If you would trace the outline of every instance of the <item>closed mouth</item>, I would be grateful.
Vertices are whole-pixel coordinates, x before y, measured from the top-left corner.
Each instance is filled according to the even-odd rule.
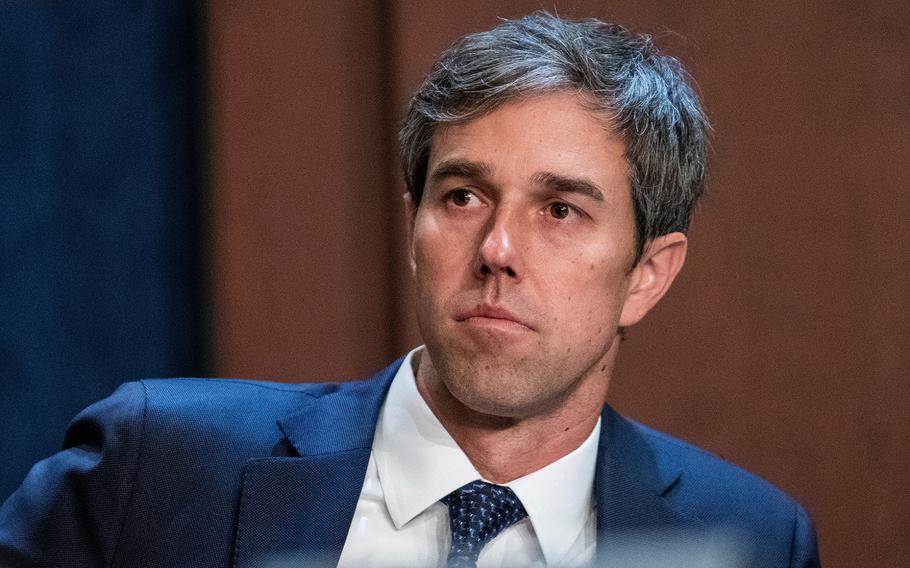
[[[476,306],[472,309],[458,316],[455,320],[463,322],[469,321],[483,325],[491,324],[498,326],[507,325],[534,331],[533,327],[511,312],[504,308],[485,304],[481,304]]]

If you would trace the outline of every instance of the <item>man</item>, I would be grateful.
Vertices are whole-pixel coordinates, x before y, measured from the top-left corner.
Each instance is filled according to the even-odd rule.
[[[190,379],[129,383],[73,420],[62,452],[38,464],[0,512],[0,564],[15,566],[238,566],[289,565],[394,566],[706,566],[805,567],[818,565],[814,531],[803,509],[763,481],[690,446],[626,420],[604,404],[623,329],[638,322],[665,294],[684,262],[691,209],[703,189],[707,122],[677,62],[656,52],[647,39],[597,21],[570,22],[540,13],[463,39],[443,55],[413,99],[401,136],[411,227],[410,252],[416,285],[418,323],[426,344],[364,383],[299,385]]]

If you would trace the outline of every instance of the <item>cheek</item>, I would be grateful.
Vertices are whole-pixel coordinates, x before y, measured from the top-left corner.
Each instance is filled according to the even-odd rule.
[[[597,334],[612,326],[612,322],[617,320],[626,292],[625,255],[618,254],[614,248],[601,247],[588,251],[580,250],[572,257],[560,263],[560,269],[552,272],[546,285],[554,292],[550,296],[554,309],[553,317],[563,325]]]
[[[444,239],[442,230],[431,216],[418,214],[413,231],[412,249],[417,272],[418,279],[425,278],[433,273],[433,265],[440,259],[438,251]]]
[[[465,269],[466,263],[464,246],[460,245],[463,240],[445,229],[431,219],[426,219],[415,225],[412,247],[415,270],[415,279],[418,296],[428,298],[449,295],[452,289],[456,287]]]
[[[462,260],[466,257],[473,257],[474,248],[481,234],[484,223],[484,216],[479,214],[469,215],[463,215],[455,217],[446,214],[445,210],[430,207],[426,210],[418,211],[413,230],[413,242],[416,258],[418,249],[424,261],[439,265],[446,264],[451,264],[453,260]]]

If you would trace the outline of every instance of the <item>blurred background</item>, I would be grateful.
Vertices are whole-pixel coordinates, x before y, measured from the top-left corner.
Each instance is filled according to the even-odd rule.
[[[625,342],[611,393],[613,406],[636,419],[707,448],[768,479],[804,503],[816,521],[825,567],[903,565],[910,554],[910,494],[904,481],[910,468],[910,237],[910,69],[910,6],[905,1],[831,2],[509,1],[381,0],[210,2],[0,2],[0,500],[12,493],[33,462],[58,450],[70,417],[123,382],[149,376],[203,375],[300,381],[351,379],[369,375],[419,342],[411,311],[395,139],[408,98],[441,50],[459,36],[541,8],[569,17],[600,16],[653,35],[661,49],[680,58],[695,78],[716,131],[709,191],[694,221],[688,264],[670,294]]]

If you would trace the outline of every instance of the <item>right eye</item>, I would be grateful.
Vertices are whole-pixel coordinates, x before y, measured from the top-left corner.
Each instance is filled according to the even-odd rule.
[[[448,201],[458,207],[475,207],[481,204],[479,200],[471,191],[464,189],[457,189],[450,192],[447,196]]]

